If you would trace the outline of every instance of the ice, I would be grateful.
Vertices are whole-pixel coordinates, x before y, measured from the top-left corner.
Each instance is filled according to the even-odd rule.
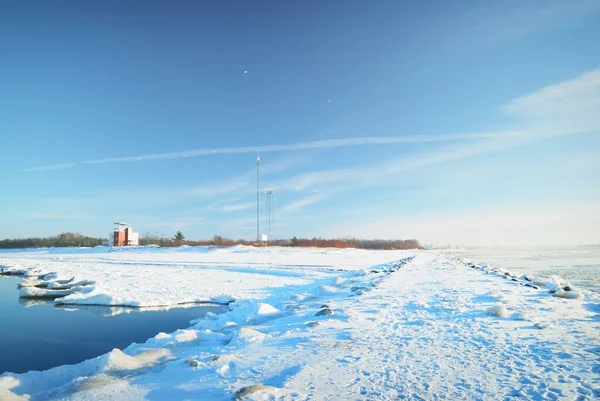
[[[196,399],[229,400],[239,397],[246,399],[507,399],[518,396],[525,399],[591,399],[600,397],[598,342],[600,297],[575,287],[558,277],[536,278],[438,253],[426,251],[377,251],[231,247],[171,249],[137,248],[108,253],[98,249],[67,251],[58,258],[55,250],[31,253],[0,252],[0,264],[39,276],[46,272],[57,272],[52,280],[96,281],[91,292],[76,291],[57,302],[144,306],[170,305],[214,299],[229,304],[227,313],[207,315],[172,333],[161,333],[143,343],[139,343],[72,366],[62,366],[47,371],[0,375],[0,390],[19,396],[29,395],[32,400]],[[558,298],[562,295],[586,294],[578,300]]]
[[[555,297],[567,299],[582,300],[584,299],[584,295],[581,293],[574,291],[569,291],[559,290],[553,293],[554,298]]]
[[[499,303],[487,309],[487,314],[491,316],[502,317],[500,318],[505,318],[509,316],[509,313],[507,309],[504,305]]]

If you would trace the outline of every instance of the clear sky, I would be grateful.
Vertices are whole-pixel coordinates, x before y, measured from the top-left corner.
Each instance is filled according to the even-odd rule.
[[[209,238],[215,235],[251,239],[256,236],[255,150],[261,150],[262,188],[274,188],[275,236],[398,238],[417,238],[426,243],[472,245],[600,244],[600,0],[482,1],[113,1],[0,2],[0,238],[56,234],[67,230],[105,237],[112,229],[112,221],[127,221],[139,231],[169,235],[180,229],[189,238]]]

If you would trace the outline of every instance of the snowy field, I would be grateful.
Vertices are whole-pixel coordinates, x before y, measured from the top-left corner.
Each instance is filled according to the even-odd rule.
[[[134,344],[73,366],[61,366],[47,371],[0,375],[0,399],[132,400],[331,399],[343,400],[448,399],[597,399],[600,395],[600,296],[555,277],[541,279],[464,260],[455,256],[434,252],[232,247],[228,248],[131,249],[108,253],[106,249],[0,252],[0,271],[27,276],[27,285],[20,290],[22,296],[43,296],[50,291],[63,291],[66,296],[55,301],[60,303],[164,307],[175,304],[206,301],[229,302],[229,312],[190,322],[190,327],[171,333],[162,333],[142,344]]]

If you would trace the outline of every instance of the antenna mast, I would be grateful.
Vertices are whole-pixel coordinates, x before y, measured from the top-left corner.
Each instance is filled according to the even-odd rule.
[[[264,194],[265,192],[267,202],[266,203],[266,214],[265,219],[266,225],[267,241],[271,240],[271,233],[273,221],[273,197],[274,189],[265,189]]]
[[[260,216],[259,209],[260,194],[259,185],[259,173],[260,159],[260,155],[258,151],[257,152],[257,174],[256,183],[257,187],[256,188],[257,192],[256,197],[257,197],[256,201],[257,201],[256,207],[257,217],[256,226],[257,224],[256,231],[256,238],[257,242],[260,242],[260,224],[259,220]]]

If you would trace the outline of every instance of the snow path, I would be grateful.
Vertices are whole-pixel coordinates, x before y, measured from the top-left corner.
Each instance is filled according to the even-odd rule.
[[[274,249],[270,255],[273,268],[289,263],[294,274],[304,273],[302,285],[293,282],[300,276],[287,276],[291,285],[268,289],[259,301],[237,301],[229,313],[202,319],[189,329],[156,336],[146,342],[77,365],[57,368],[47,371],[0,377],[0,388],[19,394],[30,394],[32,400],[53,399],[86,400],[173,400],[186,399],[231,400],[236,392],[253,385],[269,386],[251,394],[243,399],[307,399],[314,400],[477,399],[481,400],[524,399],[597,399],[600,395],[600,298],[586,291],[584,300],[553,298],[546,288],[534,289],[500,275],[469,267],[443,256],[427,252],[375,252],[295,250]],[[492,317],[485,312],[499,303],[508,310],[508,318]],[[402,265],[381,262],[416,256],[413,260]],[[356,270],[368,263],[375,265],[370,271]],[[332,315],[315,316],[318,311],[330,309]],[[247,251],[246,258],[255,258],[260,251]],[[158,357],[150,360],[146,355],[150,352]],[[300,259],[307,267],[298,267]]]
[[[348,323],[341,329],[327,359],[304,369],[287,384],[291,387],[300,387],[306,382],[307,397],[328,399],[357,399],[363,396],[374,399],[497,399],[511,396],[550,399],[560,396],[600,395],[599,333],[588,326],[590,322],[570,319],[568,315],[556,315],[556,311],[540,312],[539,304],[567,304],[554,299],[538,300],[531,306],[531,298],[539,298],[539,291],[521,287],[515,292],[512,283],[499,281],[498,277],[482,277],[481,272],[467,270],[432,255],[423,255],[417,263],[410,264],[375,289],[351,304],[347,300],[341,305],[348,316]],[[510,311],[533,315],[535,320],[552,323],[552,329],[542,331],[534,328],[531,321],[503,320],[486,316],[485,311],[493,297],[488,295],[496,292],[507,297],[505,304]],[[419,274],[424,264],[434,266],[429,275]],[[463,276],[457,282],[457,274]],[[572,305],[566,305],[567,312]]]

